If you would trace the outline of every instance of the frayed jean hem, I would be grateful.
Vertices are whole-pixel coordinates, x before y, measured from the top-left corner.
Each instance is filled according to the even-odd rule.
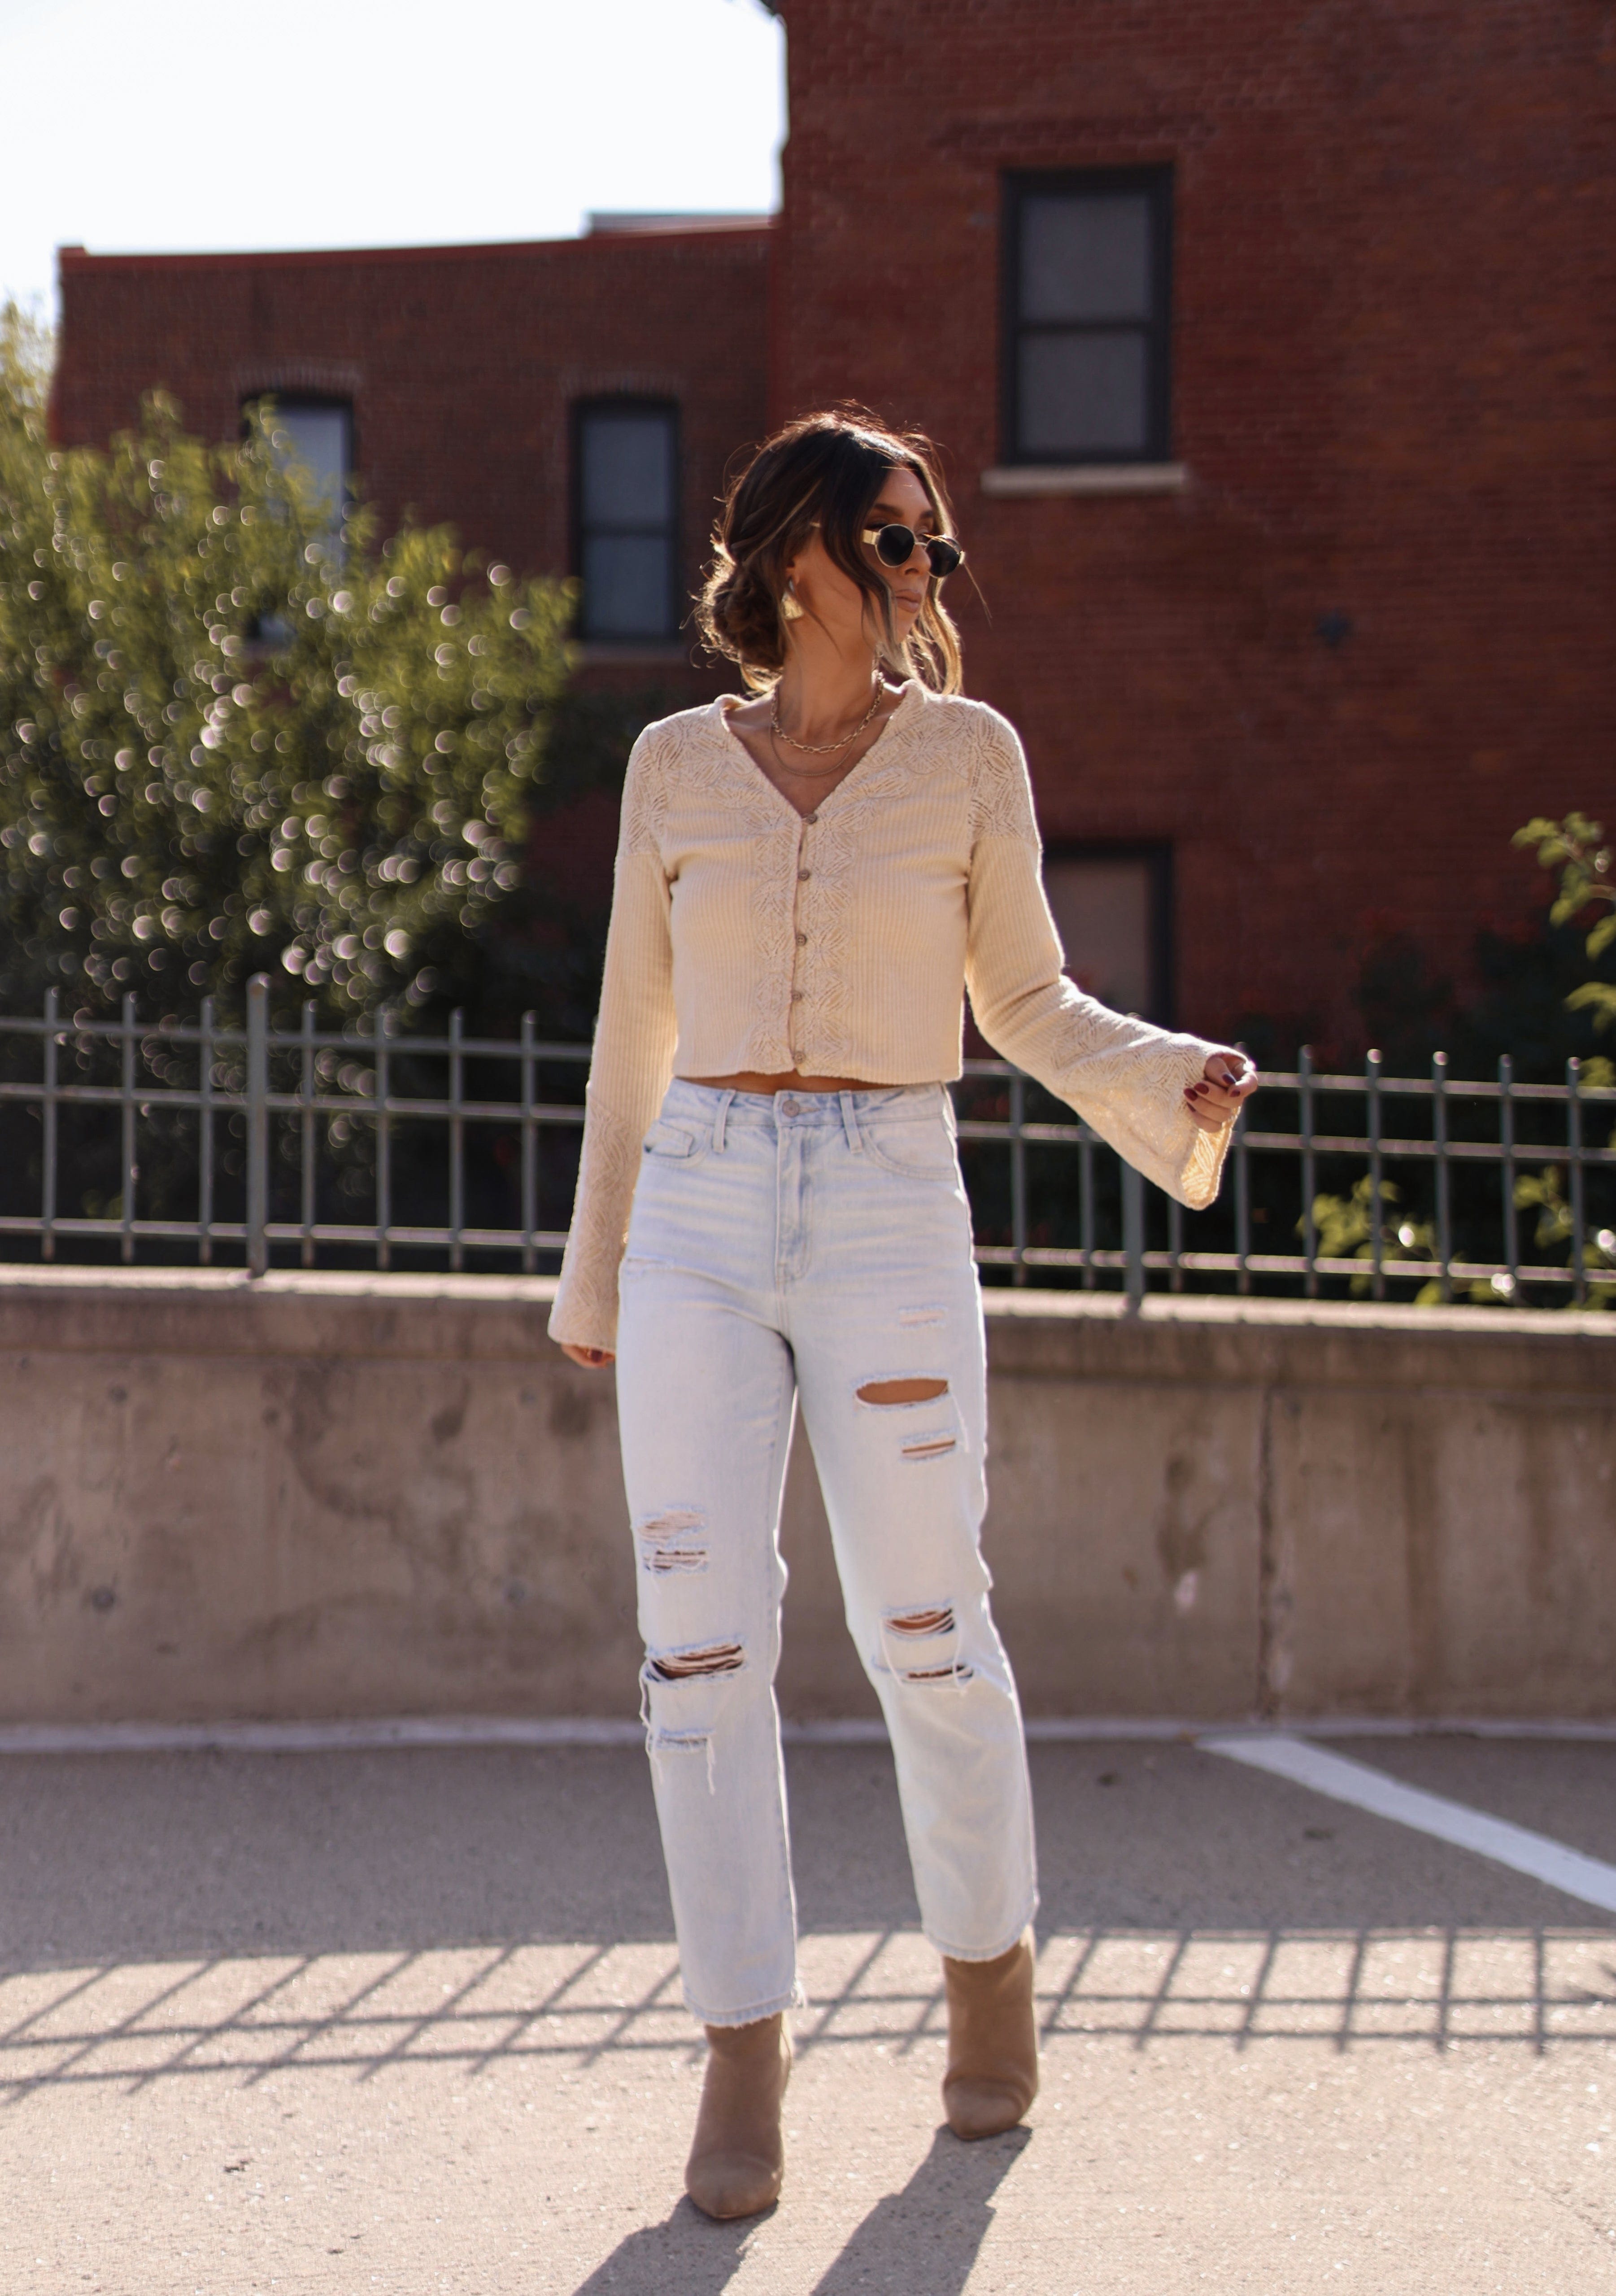
[[[760,2021],[790,2010],[805,2008],[808,2005],[804,1988],[798,1981],[789,1994],[761,2005],[734,2011],[710,2012],[698,2005],[690,1997],[687,1991],[684,1993],[685,2006],[701,2024],[720,2028],[737,2028]]]
[[[944,1942],[927,1931],[928,1941],[946,1958],[957,1961],[984,1963],[997,1959],[1013,1948],[1034,1920],[1038,1908],[1038,1900],[1036,1891],[1029,1901],[1026,1911],[1011,1933],[1002,1942],[985,1948],[964,1948]]]

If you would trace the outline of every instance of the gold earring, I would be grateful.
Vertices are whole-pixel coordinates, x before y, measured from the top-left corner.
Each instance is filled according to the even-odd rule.
[[[780,601],[780,611],[783,619],[791,621],[803,618],[804,611],[795,595],[793,584],[789,581]]]

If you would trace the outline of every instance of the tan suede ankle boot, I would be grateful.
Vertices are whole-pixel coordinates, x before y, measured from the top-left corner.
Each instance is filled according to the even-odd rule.
[[[784,2171],[781,2111],[792,2062],[792,2044],[783,2014],[737,2027],[705,2027],[709,2054],[694,2138],[685,2171],[685,2188],[695,2205],[710,2217],[722,2219],[751,2216],[770,2206],[778,2197]]]
[[[969,2140],[1002,2133],[1021,2120],[1038,2090],[1038,2052],[1033,1993],[1034,1947],[1030,1930],[1008,1952],[985,1963],[943,1957],[948,2016],[947,2063],[942,2095],[948,2125],[957,2137]]]

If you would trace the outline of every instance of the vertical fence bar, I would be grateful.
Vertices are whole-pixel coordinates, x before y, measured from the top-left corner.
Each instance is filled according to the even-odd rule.
[[[390,1178],[391,1124],[389,1103],[389,1038],[391,1013],[384,1008],[373,1024],[374,1046],[374,1096],[376,1110],[376,1265],[383,1270],[390,1266],[391,1193]]]
[[[1504,1255],[1506,1262],[1509,1303],[1519,1304],[1518,1223],[1514,1193],[1514,1126],[1513,1095],[1513,1061],[1506,1054],[1498,1062],[1500,1156]]]
[[[136,1146],[135,1070],[135,1000],[133,993],[126,994],[121,1004],[121,1079],[120,1086],[122,1203],[121,1260],[127,1264],[134,1261],[134,1225],[137,1177]]]
[[[249,980],[247,1001],[247,1264],[250,1276],[261,1277],[267,1272],[268,1147],[268,978],[261,973]]]
[[[300,1257],[303,1267],[313,1267],[315,1259],[315,1229],[317,1204],[316,1182],[316,1118],[314,1105],[316,1082],[316,1001],[306,999],[301,1009],[300,1024],[301,1052],[299,1090],[302,1106],[300,1119]]]
[[[1121,1183],[1126,1289],[1128,1299],[1136,1303],[1143,1300],[1145,1289],[1144,1245],[1144,1196],[1143,1177],[1135,1167],[1124,1159],[1121,1162]]]
[[[451,1269],[462,1271],[464,1262],[462,1232],[464,1223],[464,1130],[463,1112],[463,1013],[459,1007],[451,1012],[449,1026],[449,1057],[450,1200],[449,1215]]]
[[[1184,1223],[1184,1207],[1176,1197],[1169,1197],[1169,1290],[1175,1293],[1181,1293],[1184,1287],[1184,1274],[1182,1264]]]
[[[42,1097],[41,1101],[42,1138],[41,1255],[45,1263],[54,1260],[55,1242],[53,1229],[57,1201],[58,1068],[58,992],[53,988],[45,992],[44,1008],[45,1032],[43,1043]]]
[[[211,995],[201,1001],[199,1037],[199,1262],[204,1266],[211,1264],[214,1199],[214,1125],[215,1004]]]
[[[1370,1233],[1373,1296],[1378,1300],[1385,1300],[1383,1203],[1383,1168],[1381,1147],[1382,1129],[1382,1054],[1372,1048],[1366,1059],[1366,1125],[1370,1158]]]
[[[1586,1197],[1582,1141],[1581,1108],[1579,1097],[1580,1062],[1574,1058],[1568,1060],[1566,1071],[1569,1178],[1571,1220],[1571,1259],[1574,1300],[1579,1308],[1586,1305],[1587,1295],[1586,1260]]]
[[[1013,1284],[1023,1286],[1028,1279],[1024,1258],[1027,1242],[1026,1151],[1022,1129],[1025,1117],[1025,1078],[1019,1071],[1012,1076],[1009,1090],[1011,1146]]]
[[[1249,1102],[1241,1104],[1235,1125],[1237,1289],[1240,1295],[1249,1295],[1252,1285],[1249,1264],[1251,1248],[1251,1212],[1250,1185],[1250,1152],[1246,1141],[1246,1116]]]
[[[1311,1047],[1303,1045],[1298,1055],[1299,1127],[1301,1146],[1305,1294],[1310,1299],[1318,1297],[1317,1235],[1315,1207],[1317,1194],[1313,1070]]]
[[[534,1049],[535,1015],[529,1011],[522,1015],[521,1036],[521,1215],[522,1232],[522,1273],[532,1274],[536,1265],[535,1234],[537,1225],[537,1130],[534,1114],[536,1101]]]
[[[1444,1304],[1451,1304],[1453,1297],[1452,1264],[1451,1173],[1448,1145],[1448,1055],[1438,1051],[1432,1058],[1433,1137],[1436,1153],[1437,1218],[1440,1295]]]
[[[1096,1289],[1097,1276],[1094,1256],[1095,1248],[1095,1171],[1094,1136],[1085,1125],[1079,1150],[1079,1198],[1080,1246],[1083,1256],[1082,1289]]]

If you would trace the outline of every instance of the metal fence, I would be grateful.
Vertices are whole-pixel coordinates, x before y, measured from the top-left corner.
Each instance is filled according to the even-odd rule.
[[[588,1047],[539,1040],[529,1015],[515,1038],[469,1038],[456,1013],[446,1037],[320,1032],[310,1004],[294,1032],[270,1029],[267,981],[250,984],[245,1028],[219,1027],[207,1004],[195,1026],[142,1021],[130,997],[117,1018],[62,1015],[53,992],[39,1017],[0,1016],[0,1247],[10,1256],[242,1261],[256,1275],[275,1263],[332,1264],[554,1267],[565,1241]],[[1514,1083],[1507,1059],[1493,1082],[1454,1080],[1440,1054],[1428,1078],[1386,1077],[1373,1053],[1362,1075],[1315,1074],[1305,1051],[1296,1072],[1264,1072],[1238,1126],[1220,1205],[1194,1215],[1144,1184],[1093,1131],[1006,1062],[970,1062],[955,1095],[981,1264],[1000,1280],[1145,1289],[1359,1294],[1584,1305],[1616,1280],[1615,1186],[1616,1090],[1587,1087],[1572,1062],[1564,1084]]]

